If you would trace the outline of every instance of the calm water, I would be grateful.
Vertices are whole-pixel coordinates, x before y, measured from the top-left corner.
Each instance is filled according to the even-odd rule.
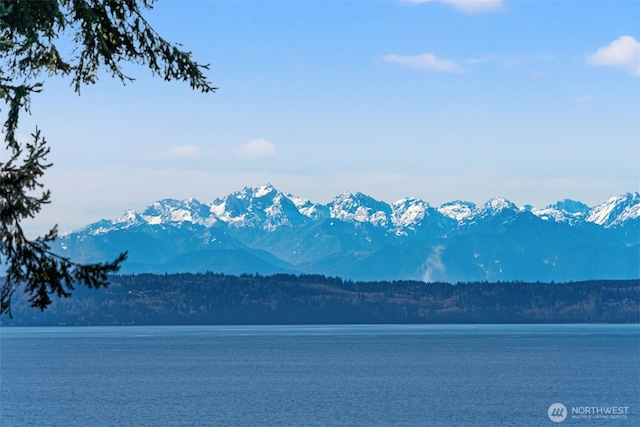
[[[358,326],[111,327],[0,328],[0,426],[143,426],[270,425],[441,425],[445,426],[510,425],[587,425],[591,426],[640,425],[640,325],[571,325],[483,326],[362,325]],[[585,415],[591,406],[603,408],[626,407],[626,419]],[[563,403],[570,415],[560,424],[552,423],[546,411],[555,402]],[[581,415],[571,415],[573,408]]]

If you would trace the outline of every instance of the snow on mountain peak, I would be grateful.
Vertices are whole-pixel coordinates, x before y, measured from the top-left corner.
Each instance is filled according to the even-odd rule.
[[[307,215],[302,213],[294,201],[290,199],[288,195],[274,188],[270,183],[259,187],[246,187],[242,190],[231,194],[223,198],[219,198],[213,201],[209,208],[211,213],[220,220],[235,227],[243,227],[262,228],[272,231],[281,226],[292,226],[305,220],[301,217],[312,216],[313,205],[304,203],[303,199],[298,199],[299,203],[307,208]]]
[[[263,199],[271,191],[265,191],[265,189],[246,187],[244,189],[232,193],[222,198],[218,198],[213,201],[209,207],[210,212],[220,220],[230,225],[237,227],[249,226],[252,227],[259,227],[262,219],[258,217],[261,207],[267,207],[268,205],[265,200],[259,201],[255,196],[258,192]]]
[[[126,211],[124,215],[118,218],[113,222],[118,223],[132,224],[138,222],[140,216],[133,210],[130,209]]]
[[[365,194],[346,192],[335,197],[330,203],[323,205],[279,191],[270,184],[257,187],[248,187],[215,200],[210,204],[204,204],[193,198],[184,200],[166,199],[151,203],[140,215],[132,210],[126,211],[124,215],[114,220],[103,220],[89,225],[82,230],[90,234],[102,234],[117,229],[125,229],[133,226],[192,223],[207,227],[217,224],[234,228],[260,228],[271,232],[282,226],[291,227],[323,218],[333,218],[347,222],[367,223],[400,236],[424,223],[427,217],[441,226],[441,221],[453,219],[460,225],[472,223],[479,219],[488,218],[505,210],[517,212],[527,211],[541,219],[572,224],[583,222],[589,222],[606,227],[618,226],[626,222],[640,217],[640,193],[630,193],[613,197],[593,208],[575,200],[565,199],[542,209],[528,206],[520,208],[505,198],[496,197],[479,206],[469,202],[457,201],[446,203],[435,209],[423,200],[412,198],[403,198],[391,204],[377,200]]]
[[[105,234],[116,229],[124,229],[145,222],[134,210],[128,209],[122,216],[110,221],[104,219],[95,223],[88,225],[81,230],[90,235],[98,235]]]
[[[572,224],[578,221],[584,220],[584,219],[591,209],[583,203],[569,199],[564,199],[564,200],[557,202],[542,209],[532,208],[531,213],[544,220],[553,220],[557,222],[568,222]]]
[[[437,210],[442,214],[448,217],[456,220],[460,223],[473,220],[478,218],[491,216],[501,212],[506,209],[515,211],[519,210],[517,206],[505,198],[500,197],[496,197],[491,199],[481,206],[479,207],[472,203],[458,200],[441,205]]]
[[[275,191],[277,192],[277,190],[269,183],[267,184],[253,189],[253,191],[254,197],[259,198],[263,197]]]
[[[316,204],[306,199],[302,198],[286,193],[286,197],[291,200],[299,212],[303,215],[311,219],[315,219],[328,213],[323,212],[327,209],[323,209],[324,207]]]
[[[276,194],[273,198],[271,204],[263,210],[266,214],[266,219],[264,227],[272,231],[281,226],[293,226],[295,222],[300,222],[296,216],[301,216],[301,215],[294,203],[282,193],[276,190]],[[272,193],[268,191],[265,195]]]
[[[635,192],[609,198],[608,200],[592,209],[585,220],[608,228],[614,226],[618,225],[626,221],[640,217],[640,193]]]
[[[442,214],[446,216],[456,220],[459,222],[470,218],[473,216],[476,209],[476,205],[474,203],[457,200],[452,202],[446,203],[440,206],[437,210]]]
[[[404,198],[395,202],[391,205],[392,207],[391,221],[394,226],[399,229],[412,226],[420,222],[425,217],[429,204],[423,200],[412,198]]]
[[[359,192],[354,194],[346,192],[336,197],[329,205],[330,217],[344,221],[353,221],[363,223],[367,222],[374,225],[387,226],[391,212],[390,206],[385,203]]]
[[[156,225],[164,223],[183,222],[189,222],[208,226],[215,222],[215,218],[211,218],[209,207],[205,205],[193,198],[189,198],[181,201],[176,199],[166,199],[155,202],[148,206],[140,216],[144,221],[151,225]]]
[[[485,203],[481,209],[482,210],[488,210],[496,213],[502,211],[506,209],[517,210],[517,206],[508,200],[504,198],[500,197],[494,197]]]

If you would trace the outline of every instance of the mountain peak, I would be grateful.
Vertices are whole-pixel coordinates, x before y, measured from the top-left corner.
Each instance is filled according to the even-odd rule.
[[[614,226],[618,225],[628,220],[635,219],[640,217],[640,193],[635,192],[633,193],[628,193],[618,196],[611,197],[603,203],[593,208],[589,213],[586,219],[587,222],[591,222],[608,228]]]
[[[279,193],[279,192],[272,184],[268,183],[265,185],[263,185],[259,187],[254,187],[252,188],[254,196],[255,197],[259,198],[264,197],[272,193]]]
[[[211,216],[208,206],[193,198],[183,200],[171,199],[165,199],[155,202],[150,205],[140,214],[140,218],[150,225],[177,222],[188,222],[206,225],[211,225],[211,221],[215,221]]]
[[[330,217],[345,221],[352,221],[384,226],[388,224],[391,213],[391,207],[384,202],[375,199],[365,194],[359,192],[354,194],[350,192],[346,192],[333,199],[329,206]]]
[[[291,196],[280,191],[270,184],[266,184],[259,187],[246,187],[242,190],[232,193],[225,197],[214,200],[210,206],[210,211],[218,218],[233,227],[240,228],[246,227],[253,228],[262,228],[273,231],[281,226],[290,226],[304,222],[306,217],[313,218],[315,213],[314,205],[303,199],[298,198],[294,201]]]
[[[513,203],[507,199],[502,197],[494,197],[485,203],[481,209],[482,210],[489,210],[493,212],[500,212],[506,209],[513,210],[518,210],[518,207]]]
[[[407,227],[411,227],[422,221],[427,214],[427,210],[429,209],[429,204],[421,199],[409,198],[404,198],[397,201],[392,204],[392,213],[391,220],[395,227],[400,230],[396,231],[396,233],[401,233],[400,229]]]
[[[439,212],[446,216],[456,220],[459,222],[469,218],[473,215],[476,209],[476,205],[474,203],[458,200],[449,202],[442,205],[437,209]]]
[[[590,210],[588,206],[583,203],[569,199],[564,199],[541,209],[533,208],[529,211],[544,221],[552,220],[559,222],[566,222],[573,224],[579,221],[583,221]]]
[[[581,214],[583,215],[589,212],[590,207],[585,204],[581,202],[570,199],[564,199],[546,207],[548,209],[553,209],[564,212],[572,214]]]

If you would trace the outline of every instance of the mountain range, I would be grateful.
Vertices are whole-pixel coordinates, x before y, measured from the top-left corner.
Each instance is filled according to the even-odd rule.
[[[62,235],[55,241],[53,250],[80,262],[106,261],[127,249],[129,258],[122,267],[121,273],[217,272],[230,274],[255,273],[320,274],[354,280],[390,280],[413,279],[428,281],[568,281],[598,279],[631,279],[640,277],[640,193],[629,193],[613,197],[594,207],[566,199],[541,209],[517,205],[503,198],[494,198],[481,205],[463,201],[454,201],[435,207],[420,199],[405,198],[389,204],[362,193],[345,192],[326,204],[320,204],[283,192],[268,184],[258,187],[247,187],[206,204],[194,199],[165,199],[152,203],[142,212],[128,211],[121,217],[111,220],[104,219],[73,232]]]

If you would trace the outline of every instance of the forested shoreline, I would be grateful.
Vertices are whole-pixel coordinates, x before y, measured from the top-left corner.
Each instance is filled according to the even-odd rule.
[[[1,316],[2,326],[56,325],[272,324],[427,323],[640,323],[640,280],[600,280],[560,283],[532,283],[522,282],[426,283],[418,281],[402,281],[356,282],[320,275],[231,275],[206,273],[157,275],[149,274],[111,276],[111,286],[105,289],[95,290],[78,287],[70,298],[58,299],[44,312],[30,307],[27,296],[19,292],[15,294],[12,307],[13,317]]]

